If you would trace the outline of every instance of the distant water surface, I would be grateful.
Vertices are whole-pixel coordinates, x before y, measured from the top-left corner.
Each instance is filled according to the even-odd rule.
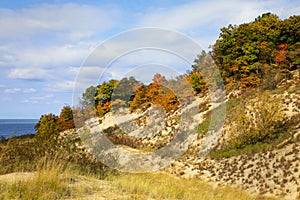
[[[0,137],[3,136],[6,138],[9,138],[13,136],[18,136],[26,134],[34,134],[35,132],[34,126],[35,126],[38,121],[38,119],[0,119]]]

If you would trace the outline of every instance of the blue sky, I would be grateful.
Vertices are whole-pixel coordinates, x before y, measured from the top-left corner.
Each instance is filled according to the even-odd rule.
[[[169,0],[141,1],[127,1],[123,0],[117,1],[83,1],[79,0],[75,1],[58,0],[54,1],[30,0],[16,1],[0,1],[0,70],[0,118],[39,118],[42,114],[49,113],[59,114],[61,108],[65,105],[72,105],[74,83],[80,67],[92,51],[103,41],[121,32],[137,28],[150,27],[158,27],[181,32],[194,40],[207,50],[209,45],[213,44],[218,37],[220,28],[232,24],[238,24],[254,20],[259,15],[266,12],[276,13],[281,19],[294,15],[300,14],[300,2],[295,0],[262,1],[258,0],[250,1],[232,0],[224,1],[219,0],[213,1],[186,1],[182,0],[174,1]],[[101,66],[91,66],[86,72],[93,76]],[[124,63],[117,63],[121,65],[133,64],[124,59]],[[182,71],[186,71],[189,66],[183,66]]]

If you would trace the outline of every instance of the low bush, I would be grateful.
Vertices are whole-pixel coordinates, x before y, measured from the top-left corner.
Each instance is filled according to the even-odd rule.
[[[281,100],[279,97],[270,95],[270,92],[266,91],[265,92],[258,94],[256,98],[252,99],[248,102],[242,102],[234,109],[229,128],[229,145],[235,147],[240,148],[250,144],[254,144],[260,142],[266,142],[271,141],[279,137],[280,133],[284,132],[286,127],[285,116],[282,110],[281,105]]]

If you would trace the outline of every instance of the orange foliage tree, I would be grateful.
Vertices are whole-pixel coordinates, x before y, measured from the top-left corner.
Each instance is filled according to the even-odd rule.
[[[73,111],[71,107],[69,106],[64,106],[61,111],[60,114],[58,121],[58,129],[59,131],[63,131],[69,129],[75,128],[75,126],[73,116]]]
[[[136,88],[135,92],[135,96],[134,98],[130,103],[130,110],[133,111],[139,108],[146,108],[152,104],[156,104],[162,106],[165,110],[167,112],[174,110],[178,107],[179,103],[176,96],[172,91],[172,90],[166,87],[167,83],[168,82],[165,77],[158,73],[156,73],[153,78],[153,82],[147,86],[143,84]]]

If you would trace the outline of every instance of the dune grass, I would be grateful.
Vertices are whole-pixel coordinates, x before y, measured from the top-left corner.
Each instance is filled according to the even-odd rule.
[[[35,200],[64,199],[81,199],[84,197],[101,191],[101,187],[99,187],[99,182],[101,185],[102,181],[92,174],[85,174],[85,176],[80,175],[80,169],[74,169],[74,166],[62,161],[59,157],[53,158],[45,157],[41,159],[35,172],[23,173],[14,173],[6,175],[10,178],[3,179],[0,175],[0,200],[13,199],[27,200],[37,199]]]
[[[251,195],[239,189],[224,187],[215,187],[200,180],[192,179],[183,179],[164,174],[157,173],[133,174],[116,174],[108,176],[105,180],[100,180],[94,177],[81,176],[64,164],[53,161],[45,160],[44,164],[35,172],[29,177],[10,182],[6,182],[0,179],[0,199],[43,199],[131,199],[135,199],[139,200],[148,199],[187,199],[191,200],[212,199],[228,200],[237,199],[243,200],[270,199],[264,197]]]
[[[129,174],[116,176],[111,178],[110,182],[114,187],[117,193],[123,193],[125,199],[185,199],[194,200],[208,199],[212,200],[216,199],[229,200],[236,199],[245,200],[266,199],[270,199],[265,197],[257,196],[252,196],[238,189],[226,187],[214,187],[211,185],[200,180],[192,179],[184,179],[175,177],[165,174],[151,174]]]
[[[116,173],[108,170],[101,165],[89,163],[87,159],[77,158],[83,162],[75,162],[67,159],[70,155],[70,151],[62,151],[55,154],[42,154],[37,148],[38,146],[29,138],[11,140],[1,144],[0,159],[0,174],[5,174],[15,172],[28,172],[30,176],[8,181],[3,181],[0,175],[0,200],[13,199],[92,199],[191,199],[195,199],[199,200],[204,199],[240,199],[242,200],[267,199],[260,196],[253,196],[248,194],[241,190],[227,187],[214,187],[200,180],[192,179],[182,179],[165,174],[152,173],[142,174],[132,174]],[[104,176],[107,179],[103,180]]]
[[[71,192],[67,185],[65,177],[70,175],[65,165],[59,162],[58,163],[56,159],[52,160],[45,160],[41,161],[41,163],[38,170],[34,173],[30,173],[30,177],[24,177],[24,179],[20,178],[10,182],[0,180],[0,199],[58,199],[64,197],[70,196]]]

